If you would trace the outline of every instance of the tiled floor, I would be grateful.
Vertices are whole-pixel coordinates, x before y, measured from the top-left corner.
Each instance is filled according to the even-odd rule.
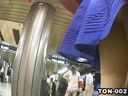
[[[0,96],[11,96],[11,84],[7,83],[0,83]]]
[[[0,83],[0,96],[11,96],[11,84],[7,83]],[[93,96],[98,96],[96,91]]]

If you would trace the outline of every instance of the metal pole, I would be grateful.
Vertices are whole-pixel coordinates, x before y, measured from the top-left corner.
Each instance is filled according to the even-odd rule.
[[[36,2],[38,3],[34,3],[30,10],[29,14],[25,23],[23,30],[23,35],[20,40],[20,42],[18,46],[14,64],[15,64],[14,69],[13,79],[12,88],[12,96],[40,96],[41,81],[43,75],[42,71],[45,65],[44,62],[45,61],[44,58],[46,52],[45,47],[47,44],[51,27],[51,24],[52,18],[54,14],[54,8],[53,8],[47,4],[40,2]],[[45,94],[43,95],[45,96]]]

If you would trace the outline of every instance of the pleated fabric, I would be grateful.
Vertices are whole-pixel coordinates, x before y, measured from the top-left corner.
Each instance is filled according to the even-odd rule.
[[[99,58],[97,58],[99,54],[98,55],[97,48],[98,48],[97,45],[99,44],[100,40],[103,40],[109,33],[112,26],[114,20],[117,14],[123,5],[126,3],[125,0],[82,0],[82,2],[79,7],[75,14],[71,23],[64,38],[64,39],[58,52],[65,57],[70,58],[68,59],[78,60],[78,58],[83,58],[87,59],[90,63],[90,66],[94,68],[96,68],[96,66],[99,66]]]
[[[83,53],[77,50],[74,45],[76,41],[80,28],[82,24],[83,18],[84,20],[84,15],[89,5],[90,1],[91,0],[83,0],[76,13],[71,23],[65,36],[61,46],[59,50],[59,52],[61,55],[70,59],[77,60],[80,58],[86,58],[88,60],[93,60],[96,54],[96,46],[95,46],[89,50],[87,50],[91,53],[89,54]]]
[[[90,0],[89,6],[85,14],[84,13],[84,18],[78,35],[75,43],[75,47],[80,51],[85,53],[89,53],[88,52],[89,49],[86,48],[89,48],[88,45],[93,46],[97,45],[98,43],[99,45],[100,40],[103,40],[108,35],[110,31],[115,18],[121,7],[126,3],[125,0]]]

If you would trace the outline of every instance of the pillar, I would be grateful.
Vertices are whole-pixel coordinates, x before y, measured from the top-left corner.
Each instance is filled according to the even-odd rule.
[[[22,34],[23,32],[23,34],[20,40],[20,42],[18,46],[14,63],[15,65],[14,67],[12,87],[12,96],[40,96],[41,82],[42,76],[45,75],[43,71],[42,71],[45,65],[44,62],[45,62],[44,57],[45,59],[46,48],[48,41],[51,25],[52,18],[54,14],[54,7],[53,9],[50,5],[40,2],[36,3],[34,3],[31,8],[25,23],[24,26]],[[45,96],[45,94],[43,95]]]

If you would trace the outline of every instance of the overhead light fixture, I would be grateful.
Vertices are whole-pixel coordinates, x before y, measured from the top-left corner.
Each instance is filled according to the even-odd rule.
[[[57,72],[58,74],[62,74],[66,72],[67,70],[68,72],[68,68],[66,67],[62,69]]]
[[[84,58],[79,57],[77,60],[79,62],[88,62],[88,60]]]

